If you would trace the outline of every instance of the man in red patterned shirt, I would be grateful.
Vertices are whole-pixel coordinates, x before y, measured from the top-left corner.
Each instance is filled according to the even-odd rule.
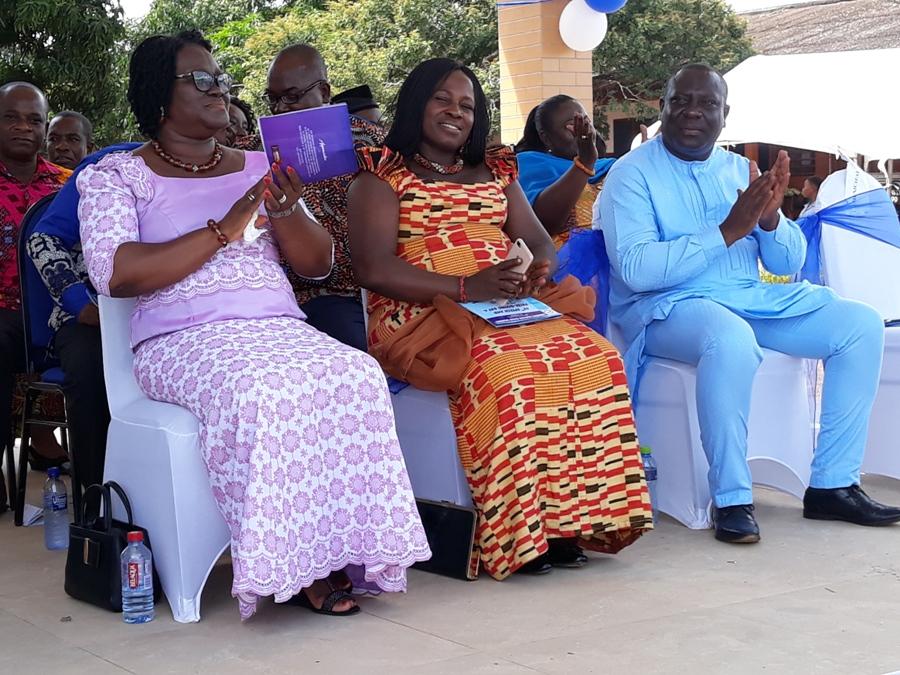
[[[24,369],[24,334],[20,309],[21,304],[17,258],[17,243],[22,220],[29,207],[46,195],[58,191],[71,172],[44,160],[38,153],[44,145],[49,107],[43,92],[33,85],[21,82],[11,82],[0,87],[0,448],[13,441],[10,427],[12,398],[15,384],[15,374]],[[5,499],[0,499],[0,512],[5,504]]]

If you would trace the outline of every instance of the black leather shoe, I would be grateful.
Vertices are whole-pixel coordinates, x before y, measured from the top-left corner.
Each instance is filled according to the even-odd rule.
[[[759,529],[753,514],[754,508],[753,504],[747,504],[718,508],[714,508],[715,539],[729,543],[755,543],[760,540]]]
[[[516,571],[517,573],[529,575],[543,575],[552,571],[552,566],[549,560],[549,556],[545,553],[519,567]]]
[[[827,489],[807,488],[804,498],[804,517],[810,519],[844,521],[865,526],[880,526],[900,522],[900,508],[884,505],[872,500],[857,484],[844,488]]]
[[[547,554],[550,565],[554,567],[573,569],[581,568],[588,563],[588,558],[574,539],[552,539],[548,541],[549,549]]]

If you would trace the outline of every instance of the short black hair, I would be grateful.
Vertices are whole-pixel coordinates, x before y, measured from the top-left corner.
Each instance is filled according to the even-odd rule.
[[[235,106],[243,112],[247,120],[250,131],[252,133],[256,126],[256,118],[255,114],[250,106],[247,102],[240,99],[236,96],[232,95],[230,99],[230,104]]]
[[[574,97],[564,94],[558,94],[547,99],[531,110],[526,120],[522,138],[515,146],[515,152],[534,151],[547,152],[546,144],[541,140],[540,135],[545,128],[544,123],[562,104],[575,101]]]
[[[53,116],[50,121],[57,118],[68,118],[77,119],[80,123],[89,146],[93,139],[93,126],[90,120],[80,112],[68,110],[63,110]]]
[[[175,81],[177,55],[183,47],[190,44],[198,45],[211,53],[213,45],[197,30],[187,30],[173,36],[167,35],[154,35],[143,40],[135,49],[130,59],[127,98],[140,130],[146,136],[155,140],[159,134],[161,118],[168,110]]]
[[[385,140],[385,145],[406,158],[412,157],[418,150],[421,140],[425,107],[436,89],[453,72],[460,71],[468,77],[473,85],[475,104],[473,127],[460,155],[467,164],[476,165],[484,161],[488,137],[490,133],[490,116],[485,95],[477,77],[471,69],[459,62],[448,58],[433,58],[425,61],[416,66],[404,81],[397,95],[394,117],[390,131]]]
[[[728,85],[723,75],[716,69],[705,63],[697,62],[695,63],[688,63],[681,66],[667,81],[664,96],[667,98],[676,78],[685,70],[702,70],[717,76],[723,87],[725,98],[723,103],[727,101],[728,93]]]

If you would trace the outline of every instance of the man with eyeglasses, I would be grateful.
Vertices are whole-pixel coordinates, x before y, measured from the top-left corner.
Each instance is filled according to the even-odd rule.
[[[338,340],[363,351],[368,350],[359,288],[354,278],[350,258],[347,222],[347,192],[355,174],[349,174],[304,186],[302,197],[319,222],[327,229],[335,243],[335,257],[333,271],[325,280],[317,282],[299,278],[285,264],[285,269],[294,289],[297,300],[312,326]],[[297,44],[286,48],[279,53],[270,66],[264,99],[273,115],[319,107],[331,103],[331,89],[324,60],[318,50],[308,44]],[[384,133],[381,127],[356,115],[351,115],[351,125],[355,144],[381,146],[384,140]]]

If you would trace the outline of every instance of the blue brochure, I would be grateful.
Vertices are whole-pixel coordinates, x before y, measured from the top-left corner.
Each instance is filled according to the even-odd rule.
[[[488,301],[484,302],[470,302],[460,303],[464,308],[487,321],[495,327],[507,327],[535,323],[560,317],[560,314],[547,305],[534,298],[529,297],[520,299],[513,299],[503,304]]]

